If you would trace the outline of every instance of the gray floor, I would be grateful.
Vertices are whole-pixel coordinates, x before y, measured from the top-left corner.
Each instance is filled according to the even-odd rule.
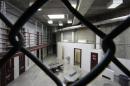
[[[36,66],[33,66],[33,67],[29,69],[29,70],[24,73],[18,78],[9,84],[8,86],[42,86],[40,85],[47,86],[57,86],[55,85],[54,85],[53,81],[44,73]]]
[[[34,66],[24,73],[18,78],[9,84],[7,85],[10,86],[56,86],[54,82],[43,72],[35,65]],[[86,85],[89,86],[121,86],[116,82],[112,82],[108,80],[102,78],[98,78],[91,83],[92,84]],[[56,60],[56,57],[52,56],[49,57],[49,58],[44,61],[44,62],[46,65],[50,63],[52,63],[52,61]],[[63,73],[60,73],[56,76],[60,77],[58,78],[61,79],[62,82],[64,80],[63,75]]]

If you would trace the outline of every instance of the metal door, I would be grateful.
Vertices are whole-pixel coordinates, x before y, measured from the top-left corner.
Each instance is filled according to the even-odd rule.
[[[22,53],[19,57],[19,74],[23,74],[21,73],[25,72],[25,55],[23,54]]]
[[[91,71],[98,63],[98,53],[91,52]]]
[[[2,67],[1,74],[1,86],[5,86],[13,80],[14,80],[14,59],[13,58],[9,60],[4,64],[4,66]]]

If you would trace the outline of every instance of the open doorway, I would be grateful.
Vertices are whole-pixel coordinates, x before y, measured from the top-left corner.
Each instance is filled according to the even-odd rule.
[[[78,48],[74,48],[74,64],[75,66],[79,66],[81,69],[81,60],[82,50]]]
[[[38,37],[36,37],[37,39],[36,38],[37,46],[40,44],[39,36],[39,33],[38,31],[36,36]],[[39,49],[35,52],[37,52],[37,57],[39,58],[40,57],[39,53],[40,55],[40,50]]]

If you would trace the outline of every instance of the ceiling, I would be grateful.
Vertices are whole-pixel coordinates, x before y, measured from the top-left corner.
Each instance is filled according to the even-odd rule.
[[[36,15],[35,13],[35,17],[36,17],[42,21],[42,22],[46,22],[46,24],[48,20],[50,20],[47,15],[50,14],[65,14],[65,18],[63,19],[57,19],[53,20],[53,24],[50,25],[53,26],[58,26],[59,24],[59,22],[63,22],[65,24],[63,25],[68,25],[67,22],[67,20],[73,20],[73,16],[74,17],[71,13],[70,11],[69,13],[69,11],[61,1],[62,0],[48,0],[48,2],[44,5],[42,7],[42,11],[37,11]],[[25,1],[21,0],[4,0],[12,4],[20,9],[24,11],[29,7],[29,3],[34,2],[36,1],[34,0],[23,0]],[[76,4],[77,4],[78,0],[69,0],[71,3]]]
[[[126,15],[128,15],[130,12],[130,0],[123,0],[123,4],[122,4],[116,8],[114,9],[107,9],[108,5],[110,2],[111,1],[113,0],[95,0],[91,7],[86,14],[85,17],[90,19],[91,20],[95,20],[99,21],[108,19],[121,16]]]
[[[130,0],[123,0],[123,4],[118,7],[114,9],[107,9],[108,3],[112,0],[93,0],[93,1],[91,6],[89,6],[89,10],[87,7],[88,10],[85,12],[84,16],[88,19],[92,21],[99,21],[108,19],[120,16],[126,15],[130,13]],[[74,18],[74,17],[65,6],[61,1],[62,0],[50,0],[43,6],[42,7],[42,11],[38,11],[35,16],[43,22],[46,22],[46,24],[48,20],[50,20],[47,15],[50,14],[65,14],[65,19],[57,20],[53,20],[54,22],[55,23],[51,26],[58,26],[58,25],[60,21],[64,23],[64,26],[68,25],[67,22],[68,19],[73,20]],[[4,0],[7,1],[14,5],[20,9],[24,11],[25,9],[29,7],[29,3],[32,2],[36,1],[34,0],[23,0],[25,1],[21,0]],[[84,1],[84,0],[68,0],[72,3],[77,4],[77,2]],[[92,0],[86,0],[85,1],[85,2],[84,6],[87,2],[89,4],[90,1],[92,1]],[[80,4],[81,8],[79,9],[85,9],[82,3]]]

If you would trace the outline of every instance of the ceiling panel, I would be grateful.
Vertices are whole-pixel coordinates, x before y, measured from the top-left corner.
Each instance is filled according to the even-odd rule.
[[[92,19],[91,18],[94,17],[93,19],[96,18],[104,16],[105,18],[105,16],[109,16],[110,14],[110,16],[114,13],[116,12],[118,16],[118,12],[119,13],[126,9],[130,8],[130,0],[123,0],[123,4],[118,7],[114,9],[107,9],[108,5],[109,4],[111,0],[95,0],[95,1],[89,10],[86,14],[85,17]]]
[[[65,14],[66,16],[66,18],[62,20],[57,20],[57,23],[60,21],[64,21],[62,22],[67,23],[68,18],[69,19],[73,19],[73,15],[71,13],[65,6],[61,1],[62,0],[48,0],[48,2],[42,6],[42,11],[37,11],[37,14],[36,12],[35,16],[42,21],[46,22],[48,22],[46,21],[50,19],[46,16],[49,14]],[[32,2],[36,1],[34,0],[23,0],[25,1],[21,0],[4,0],[12,4],[22,10],[25,11],[27,7],[28,8],[29,7],[29,3]],[[77,0],[70,0],[71,3],[76,3],[79,1]],[[54,20],[55,21],[56,23],[56,20]]]

